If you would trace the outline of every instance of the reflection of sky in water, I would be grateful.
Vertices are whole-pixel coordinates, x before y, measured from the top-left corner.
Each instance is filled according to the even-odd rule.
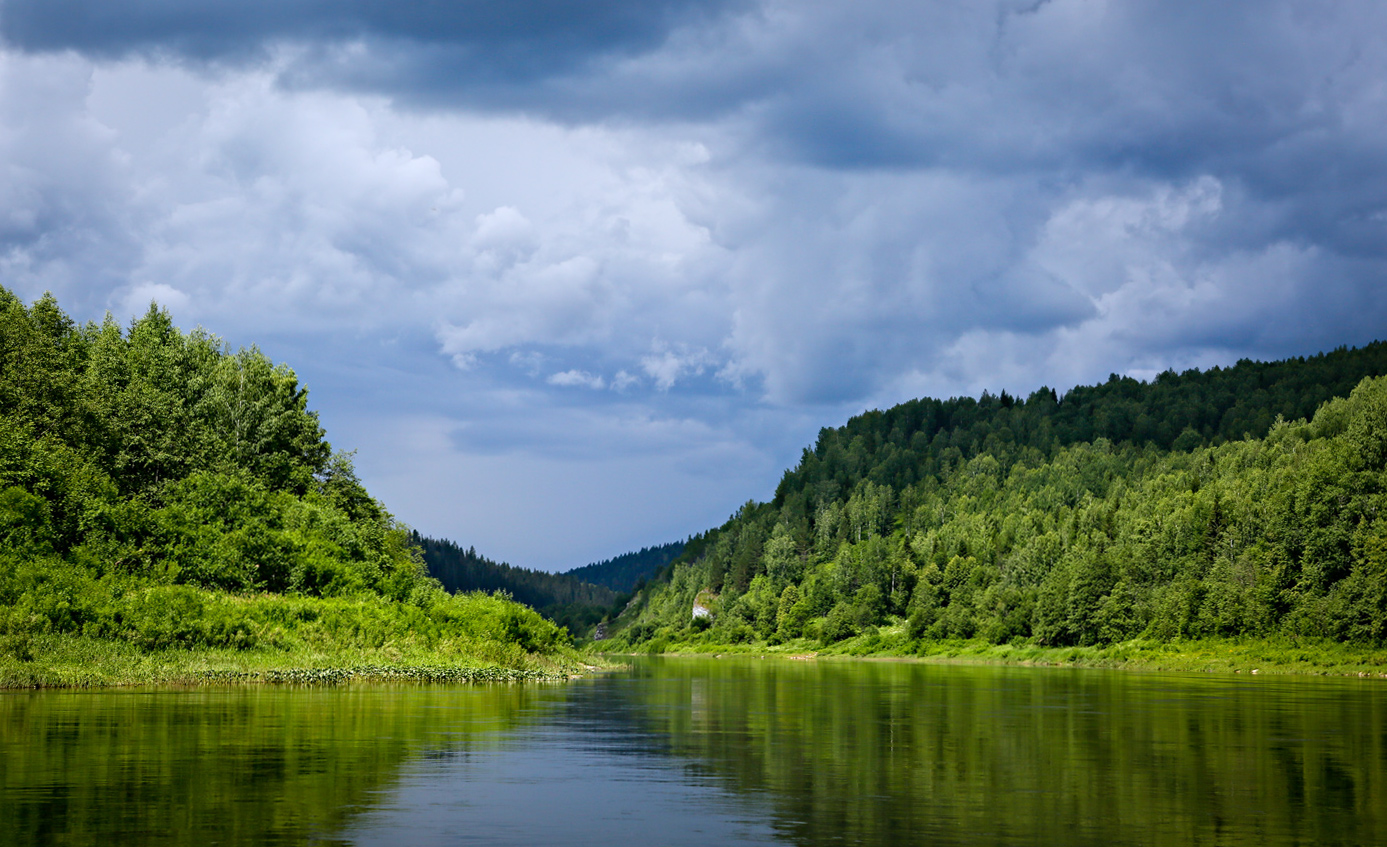
[[[768,812],[757,808],[752,798],[734,796],[696,768],[661,755],[649,739],[615,714],[599,715],[594,697],[579,695],[562,704],[549,723],[512,732],[500,750],[447,754],[407,766],[396,787],[382,793],[377,808],[361,816],[339,838],[360,845],[425,845],[479,844],[498,845],[708,845],[776,843]]]

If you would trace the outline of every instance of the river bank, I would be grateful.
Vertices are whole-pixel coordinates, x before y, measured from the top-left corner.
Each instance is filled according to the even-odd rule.
[[[679,655],[740,654],[806,660],[869,660],[959,664],[1105,668],[1126,670],[1329,676],[1387,677],[1387,649],[1317,640],[1212,639],[1162,642],[1139,639],[1108,645],[1080,647],[1046,647],[1027,644],[992,644],[983,640],[924,642],[909,642],[898,628],[887,628],[830,645],[802,638],[773,646],[764,643],[722,644],[699,642],[653,642],[636,648],[640,652]]]
[[[357,681],[402,681],[468,683],[566,679],[597,668],[571,648],[544,655],[504,649],[467,653],[388,645],[380,648],[233,649],[200,647],[147,650],[117,640],[61,635],[42,635],[0,656],[0,690],[47,688],[95,688],[157,685],[176,686],[270,683],[333,684]]]

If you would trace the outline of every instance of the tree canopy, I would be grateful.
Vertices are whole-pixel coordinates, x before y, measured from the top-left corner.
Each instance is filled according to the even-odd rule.
[[[201,329],[185,334],[155,305],[124,329],[111,319],[79,325],[62,312],[49,294],[28,306],[0,287],[0,633],[62,632],[132,639],[158,645],[184,630],[193,642],[232,646],[248,644],[252,603],[223,603],[222,596],[294,595],[306,598],[357,598],[396,623],[381,628],[358,622],[351,631],[408,632],[415,613],[449,622],[437,631],[458,633],[458,611],[427,572],[411,535],[359,482],[348,453],[334,452],[293,370],[253,348],[234,350]],[[530,613],[489,607],[495,614],[523,619],[527,645],[553,645],[564,639],[560,630]],[[215,608],[225,621],[199,628],[194,619]],[[299,605],[294,615],[316,617],[318,607]],[[157,621],[138,611],[150,603],[158,607]]]
[[[630,592],[640,583],[652,577],[682,553],[685,542],[672,542],[667,544],[652,546],[567,571],[568,575],[596,584],[606,586],[617,592]]]
[[[1162,376],[1149,383],[1119,378],[1060,397],[1042,389],[1023,402],[1007,396],[915,401],[826,430],[783,480],[772,503],[746,503],[726,524],[694,539],[622,619],[630,643],[665,637],[772,642],[804,637],[830,643],[897,620],[913,639],[977,638],[1051,645],[1104,644],[1136,637],[1315,636],[1372,644],[1387,643],[1387,476],[1387,378],[1380,377],[1387,349],[1381,344],[1308,358]],[[696,597],[714,612],[712,626],[689,615]]]

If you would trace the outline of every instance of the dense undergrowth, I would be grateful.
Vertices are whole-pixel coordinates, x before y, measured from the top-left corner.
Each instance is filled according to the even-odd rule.
[[[77,326],[48,296],[28,307],[0,288],[0,685],[157,678],[154,668],[180,668],[186,660],[169,654],[217,656],[234,666],[282,667],[287,656],[304,662],[427,661],[500,665],[521,670],[571,660],[568,632],[503,596],[451,595],[429,577],[409,532],[361,487],[348,455],[333,452],[293,372],[253,349],[232,351],[210,334],[179,332],[168,314],[154,307],[125,331],[111,320]]]

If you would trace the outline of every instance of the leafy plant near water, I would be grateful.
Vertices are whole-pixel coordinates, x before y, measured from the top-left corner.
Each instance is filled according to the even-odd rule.
[[[498,597],[448,595],[429,577],[409,534],[358,482],[349,455],[334,453],[293,371],[252,348],[234,351],[201,330],[182,334],[166,312],[153,307],[125,331],[111,320],[77,326],[48,295],[28,307],[0,288],[0,653],[17,662],[34,661],[34,644],[53,634],[120,641],[147,650],[210,648],[287,650],[308,647],[377,649],[393,642],[520,663],[527,654],[553,651],[567,642],[566,633],[528,609]]]
[[[1048,394],[1025,401],[924,401],[862,416],[840,430],[825,431],[768,504],[748,503],[723,527],[701,536],[626,617],[620,644],[833,644],[853,637],[872,649],[929,651],[935,642],[963,639],[1059,647],[1198,638],[1315,638],[1367,645],[1387,644],[1387,477],[1387,378],[1365,378],[1347,397],[1326,401],[1310,420],[1275,419],[1265,437],[1234,440],[1222,427],[1174,438],[1168,445],[1127,428],[1125,440],[1060,441],[1059,421],[1110,420],[1122,409],[1150,409],[1161,396],[1199,397],[1198,388],[1221,385],[1232,393],[1172,407],[1173,421],[1261,419],[1263,401],[1304,401],[1285,387],[1306,386],[1307,373],[1329,385],[1342,384],[1355,369],[1377,370],[1381,344],[1367,349],[1271,365],[1245,363],[1216,375],[1167,376],[1150,385],[1110,381],[1109,402],[1093,403],[1093,389],[1077,392],[1090,413],[1060,412]],[[707,588],[719,592],[720,614],[705,632],[689,615],[696,594]],[[945,426],[936,412],[947,407],[968,417]],[[1088,430],[1078,426],[1063,437],[1082,440]]]

